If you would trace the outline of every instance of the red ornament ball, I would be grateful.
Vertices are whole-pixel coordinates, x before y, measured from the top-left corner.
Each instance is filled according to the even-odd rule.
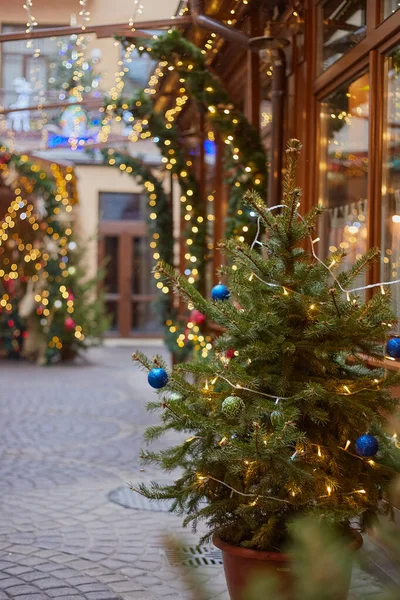
[[[206,316],[198,310],[195,309],[191,311],[190,316],[190,321],[196,325],[200,326],[201,325],[206,321]]]
[[[231,348],[226,351],[226,358],[230,359],[234,358],[235,354],[235,349],[233,348]]]
[[[64,327],[67,332],[69,332],[75,329],[76,325],[75,321],[70,317],[67,317],[64,322]]]

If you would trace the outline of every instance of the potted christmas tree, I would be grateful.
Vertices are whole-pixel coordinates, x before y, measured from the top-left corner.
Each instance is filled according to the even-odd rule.
[[[340,531],[354,549],[361,543],[359,533],[383,510],[390,512],[390,503],[385,496],[394,473],[399,471],[399,451],[384,430],[386,416],[394,412],[397,406],[388,389],[400,380],[398,374],[364,365],[365,354],[380,359],[395,319],[390,308],[389,294],[379,291],[364,303],[351,288],[353,279],[375,259],[379,251],[372,249],[347,271],[340,266],[344,255],[338,252],[321,262],[314,249],[316,220],[322,209],[317,207],[305,216],[299,215],[300,192],[294,179],[301,143],[291,139],[287,149],[287,168],[281,206],[269,210],[257,195],[248,194],[247,201],[267,231],[260,241],[261,251],[233,238],[223,243],[229,266],[220,274],[226,281],[213,288],[211,300],[204,299],[186,280],[165,263],[157,266],[159,274],[198,310],[225,330],[215,344],[215,352],[208,359],[179,365],[170,373],[159,356],[151,361],[139,352],[133,356],[148,370],[148,383],[160,393],[160,400],[149,402],[149,409],[161,409],[161,424],[146,431],[149,442],[171,429],[186,435],[179,445],[157,452],[145,452],[143,458],[169,471],[180,467],[182,476],[170,485],[141,485],[137,491],[152,499],[173,499],[172,510],[186,515],[185,525],[205,519],[215,543],[222,551],[231,600],[244,600],[243,589],[250,573],[261,568],[274,571],[281,579],[287,598],[291,598],[290,561],[284,552],[294,518],[311,514]],[[346,598],[346,589],[337,598]]]

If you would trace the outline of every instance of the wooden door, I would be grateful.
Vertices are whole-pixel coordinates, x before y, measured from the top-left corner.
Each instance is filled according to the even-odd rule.
[[[107,307],[111,320],[110,335],[122,337],[154,337],[160,335],[161,327],[155,311],[155,302],[157,295],[155,281],[151,272],[152,268],[152,259],[147,230],[147,226],[140,210],[135,213],[131,212],[128,219],[114,220],[119,214],[114,205],[111,214],[105,206],[106,216],[110,213],[113,219],[103,218],[100,222],[99,249],[99,258],[100,264],[106,259],[105,273],[105,288]],[[135,194],[106,194],[115,203],[128,201],[127,197],[139,196]],[[134,221],[135,214],[139,218]]]

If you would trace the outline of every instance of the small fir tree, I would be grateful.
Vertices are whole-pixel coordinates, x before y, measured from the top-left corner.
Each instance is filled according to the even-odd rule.
[[[222,270],[228,282],[231,300],[207,301],[185,279],[164,263],[158,264],[158,273],[197,309],[226,330],[215,344],[215,355],[204,361],[178,365],[167,377],[165,365],[160,357],[150,360],[138,352],[133,357],[149,370],[149,383],[160,390],[160,400],[148,403],[149,410],[161,409],[161,424],[147,429],[146,438],[150,443],[171,428],[188,438],[174,447],[156,452],[143,452],[143,458],[169,471],[179,467],[183,474],[171,485],[141,485],[137,491],[152,499],[173,499],[172,510],[186,515],[185,525],[204,519],[209,527],[209,536],[216,533],[227,543],[260,550],[281,550],[288,537],[288,524],[298,515],[311,514],[334,526],[348,530],[353,519],[358,517],[361,530],[381,511],[391,511],[390,502],[380,504],[395,472],[399,471],[399,451],[385,431],[386,416],[395,412],[396,404],[388,388],[399,382],[399,374],[365,364],[365,355],[381,359],[384,345],[395,319],[390,309],[389,294],[376,293],[365,303],[354,293],[345,293],[357,275],[376,259],[379,251],[372,249],[347,271],[342,270],[343,253],[335,253],[322,263],[309,251],[317,217],[323,210],[318,206],[302,218],[298,211],[301,194],[294,181],[300,146],[298,140],[290,140],[287,151],[287,169],[280,211],[270,211],[258,195],[249,193],[246,200],[265,227],[267,234],[260,253],[245,243],[229,240],[222,245],[231,265]],[[227,298],[227,288],[214,289],[213,297]]]
[[[85,248],[80,247],[76,242],[72,241],[75,249],[69,252],[69,262],[65,264],[65,269],[60,280],[58,260],[49,261],[47,267],[49,275],[46,296],[51,299],[50,313],[43,328],[46,341],[46,350],[39,360],[46,365],[63,360],[71,360],[81,351],[95,345],[100,344],[105,331],[109,328],[110,320],[106,313],[105,300],[105,295],[102,288],[104,273],[102,268],[93,276],[87,276],[87,265]],[[40,299],[35,313],[40,322],[43,317],[43,306]]]

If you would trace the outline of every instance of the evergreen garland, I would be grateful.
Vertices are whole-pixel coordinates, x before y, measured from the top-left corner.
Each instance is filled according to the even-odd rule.
[[[227,181],[230,187],[228,211],[226,221],[226,235],[243,235],[243,226],[246,230],[251,229],[251,236],[254,229],[250,226],[249,211],[244,206],[242,200],[244,192],[249,189],[255,189],[265,200],[267,188],[267,158],[259,135],[243,114],[234,107],[225,89],[218,78],[208,70],[205,57],[199,48],[189,41],[177,30],[172,30],[156,39],[147,40],[146,46],[140,46],[139,53],[149,53],[155,60],[166,61],[177,73],[202,110],[206,111],[210,120],[222,134],[227,146],[225,154],[225,166],[228,174]],[[136,39],[123,37],[120,42],[126,47],[135,43]]]
[[[113,166],[128,174],[142,185],[149,202],[148,220],[149,234],[152,239],[152,243],[155,256],[155,265],[160,259],[173,265],[174,259],[174,244],[172,210],[168,196],[164,189],[162,182],[143,161],[113,149],[102,150],[103,157],[109,165]],[[177,323],[177,311],[169,297],[160,291],[158,297],[156,310],[164,330],[164,337],[166,345],[177,360],[185,360],[192,348],[192,344],[186,344],[182,347],[177,346],[176,338],[183,332],[184,328]],[[150,214],[155,215],[155,218],[150,218]]]
[[[108,325],[104,312],[104,300],[98,289],[103,273],[90,280],[85,280],[82,253],[73,235],[72,209],[77,200],[72,166],[63,170],[54,163],[50,167],[50,173],[29,160],[28,156],[10,152],[2,145],[1,152],[0,173],[5,183],[15,191],[15,200],[11,203],[1,221],[0,250],[0,279],[4,291],[0,303],[3,318],[0,333],[0,343],[7,352],[10,337],[17,339],[22,326],[28,325],[30,333],[36,340],[31,346],[32,356],[40,362],[46,364],[73,357],[78,351],[99,338]],[[27,303],[26,316],[21,323],[15,318],[7,319],[7,315],[20,315],[22,302]],[[18,352],[22,349],[19,343]]]
[[[168,123],[162,113],[155,111],[153,101],[150,96],[142,90],[137,92],[129,99],[106,100],[106,105],[109,111],[111,106],[114,114],[120,118],[129,113],[135,119],[141,120],[140,131],[149,132],[153,138],[163,157],[167,162],[167,169],[177,178],[181,191],[181,201],[193,208],[188,212],[192,219],[187,224],[184,239],[194,242],[186,247],[187,258],[185,271],[189,273],[197,287],[203,289],[205,278],[206,248],[206,221],[198,184],[193,168],[192,162],[188,159],[180,138],[180,133],[177,127]],[[159,233],[161,234],[162,223],[159,223]],[[196,261],[191,260],[192,256]],[[171,212],[172,207],[168,207]]]

